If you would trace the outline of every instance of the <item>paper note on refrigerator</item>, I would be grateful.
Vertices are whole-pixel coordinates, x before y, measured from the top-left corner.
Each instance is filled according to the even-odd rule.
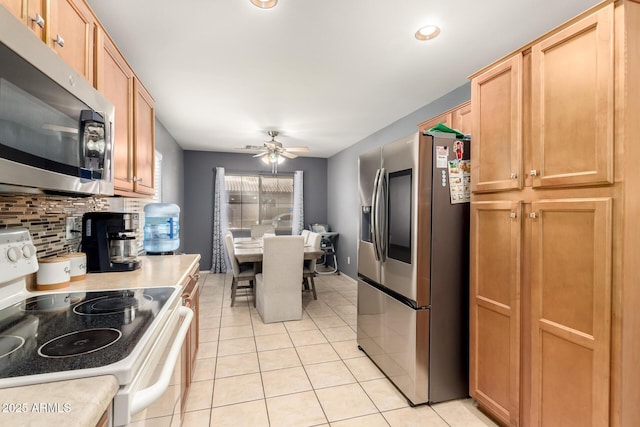
[[[452,160],[448,162],[448,171],[451,203],[454,204],[465,203],[470,202],[470,160]]]
[[[440,168],[445,169],[447,168],[447,163],[449,155],[449,150],[447,146],[436,146],[436,168]]]

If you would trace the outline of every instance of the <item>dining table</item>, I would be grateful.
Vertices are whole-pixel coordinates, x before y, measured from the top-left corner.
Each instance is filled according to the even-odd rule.
[[[263,259],[263,238],[239,237],[233,238],[235,255],[239,263],[261,263]],[[304,247],[304,260],[308,260],[317,259],[323,256],[324,252],[321,250],[315,250],[311,245],[305,244]]]

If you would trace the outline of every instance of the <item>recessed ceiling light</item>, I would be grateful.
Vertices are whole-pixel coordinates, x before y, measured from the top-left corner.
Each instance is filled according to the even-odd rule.
[[[440,34],[440,28],[435,25],[429,25],[419,29],[415,34],[416,39],[423,41],[430,40],[436,37]]]
[[[277,0],[250,0],[252,4],[260,8],[267,9],[273,8],[277,3]]]

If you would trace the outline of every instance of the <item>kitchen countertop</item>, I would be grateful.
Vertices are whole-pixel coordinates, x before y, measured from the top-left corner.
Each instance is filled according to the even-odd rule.
[[[6,389],[0,389],[0,425],[7,426],[28,426],[32,427],[69,426],[95,426],[108,406],[111,402],[119,387],[116,378],[110,375],[103,376],[18,387]]]
[[[200,254],[187,254],[183,255],[157,256],[141,256],[141,268],[133,271],[121,272],[89,273],[84,280],[72,282],[70,286],[58,291],[75,291],[117,289],[144,287],[177,286],[181,284],[187,279],[189,271],[200,259]],[[47,293],[50,291],[35,291],[35,287],[31,287],[30,291]]]
[[[103,376],[9,388],[0,390],[0,425],[43,426],[59,425],[80,426],[94,426],[98,421],[111,402],[119,387],[117,380],[113,375]],[[178,286],[188,278],[188,274],[201,258],[198,254],[141,257],[142,264],[140,269],[128,272],[89,273],[85,280],[72,282],[70,286],[58,291],[73,291],[119,289],[143,287]]]

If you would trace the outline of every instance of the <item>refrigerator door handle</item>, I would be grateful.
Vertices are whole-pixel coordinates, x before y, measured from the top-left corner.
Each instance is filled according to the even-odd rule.
[[[378,250],[378,232],[377,221],[378,189],[379,179],[381,170],[377,169],[374,181],[372,198],[371,221],[371,239],[373,244],[374,252],[375,257],[376,261],[380,261],[380,256]]]
[[[375,246],[379,256],[379,260],[383,262],[386,260],[386,239],[387,235],[386,228],[387,193],[386,176],[386,172],[385,168],[381,168],[379,173],[378,180],[376,187],[376,203],[375,207],[376,211],[375,218],[375,227],[376,231]]]

